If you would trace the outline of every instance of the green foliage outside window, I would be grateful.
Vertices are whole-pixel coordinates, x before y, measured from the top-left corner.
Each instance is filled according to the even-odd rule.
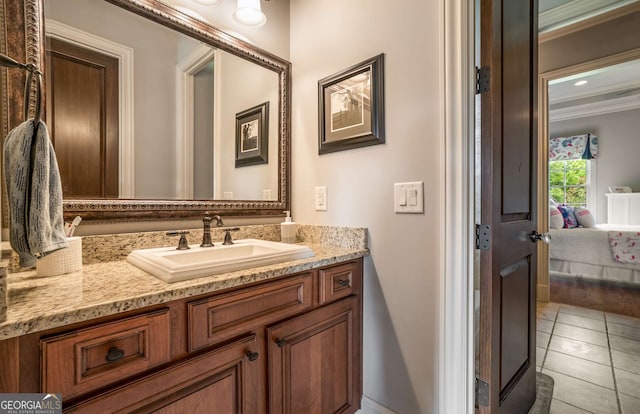
[[[587,160],[579,159],[577,160],[555,161],[549,161],[549,177],[550,197],[559,203],[564,203],[576,207],[586,207],[587,203],[587,187],[588,183]]]

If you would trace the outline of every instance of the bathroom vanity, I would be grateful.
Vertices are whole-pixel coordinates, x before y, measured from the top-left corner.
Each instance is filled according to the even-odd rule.
[[[0,324],[0,360],[4,373],[0,378],[0,392],[36,392],[61,393],[65,412],[258,413],[354,413],[359,409],[362,392],[362,294],[363,256],[368,254],[365,241],[361,247],[305,243],[314,249],[315,257],[168,284],[121,260],[88,264],[80,272],[49,278],[34,278],[29,271],[9,276],[8,320]]]

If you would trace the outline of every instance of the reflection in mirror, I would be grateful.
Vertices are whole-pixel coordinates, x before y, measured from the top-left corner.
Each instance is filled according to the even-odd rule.
[[[278,194],[279,111],[270,111],[268,138],[268,163],[235,168],[236,114],[263,102],[270,102],[272,107],[278,108],[279,90],[279,73],[202,42],[106,2],[79,0],[46,0],[45,6],[47,114],[51,135],[59,160],[65,199],[98,198],[189,200],[275,200]]]

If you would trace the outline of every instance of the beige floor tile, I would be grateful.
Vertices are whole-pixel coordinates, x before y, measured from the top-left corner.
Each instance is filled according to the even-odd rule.
[[[612,350],[613,363],[614,367],[622,369],[640,375],[640,355],[636,355],[623,352],[615,350]]]
[[[536,334],[536,346],[540,347],[545,348],[548,346],[550,338],[551,335],[547,333],[539,331],[537,331]]]
[[[589,414],[592,412],[578,408],[556,399],[552,399],[550,410],[550,414]]]
[[[604,312],[600,311],[589,309],[568,305],[561,305],[559,309],[559,313],[564,313],[569,314],[586,317],[591,319],[604,320]]]
[[[574,406],[596,414],[610,414],[618,412],[618,408],[617,399],[615,391],[559,373],[544,369],[542,371],[554,378],[554,398]]]
[[[631,326],[614,323],[607,323],[608,330],[609,334],[611,334],[629,338],[637,340],[640,340],[640,328],[636,328]]]
[[[616,380],[619,392],[638,398],[640,398],[640,375],[634,374],[627,371],[615,368],[615,372]]]
[[[614,390],[614,384],[612,371],[610,366],[604,365],[589,361],[569,355],[549,350],[547,354],[543,367],[545,369],[549,369],[555,372],[561,373],[598,385]]]
[[[635,340],[615,335],[609,335],[609,338],[611,349],[635,355],[640,355],[640,341]]]
[[[558,311],[560,305],[552,303],[546,303],[538,302],[537,311],[537,319],[543,319],[553,321],[555,320],[557,315]]]
[[[636,414],[640,413],[640,399],[624,394],[619,394],[620,401],[623,414]]]
[[[554,322],[549,320],[543,319],[539,319],[537,320],[536,329],[539,331],[551,334],[553,330],[554,324]]]
[[[605,332],[606,330],[604,321],[576,315],[567,313],[559,313],[558,317],[556,322],[598,331]]]
[[[538,346],[537,348],[536,346],[536,366],[542,366],[546,352],[546,349]]]
[[[560,323],[556,323],[554,329],[554,335],[556,335],[602,346],[608,346],[607,338],[605,333]]]
[[[637,328],[640,328],[640,319],[628,316],[610,313],[606,313],[606,318],[607,322],[611,322],[620,324],[630,326]]]
[[[608,347],[604,347],[568,338],[561,337],[554,335],[551,339],[548,349],[577,357],[602,364],[610,365],[610,356]]]

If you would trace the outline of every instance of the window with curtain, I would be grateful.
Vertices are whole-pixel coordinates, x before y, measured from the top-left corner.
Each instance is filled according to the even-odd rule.
[[[592,134],[575,135],[577,136],[551,138],[549,148],[549,187],[550,197],[557,202],[566,204],[575,207],[589,207],[592,196],[592,171],[595,166],[595,160],[598,155],[598,137]]]

